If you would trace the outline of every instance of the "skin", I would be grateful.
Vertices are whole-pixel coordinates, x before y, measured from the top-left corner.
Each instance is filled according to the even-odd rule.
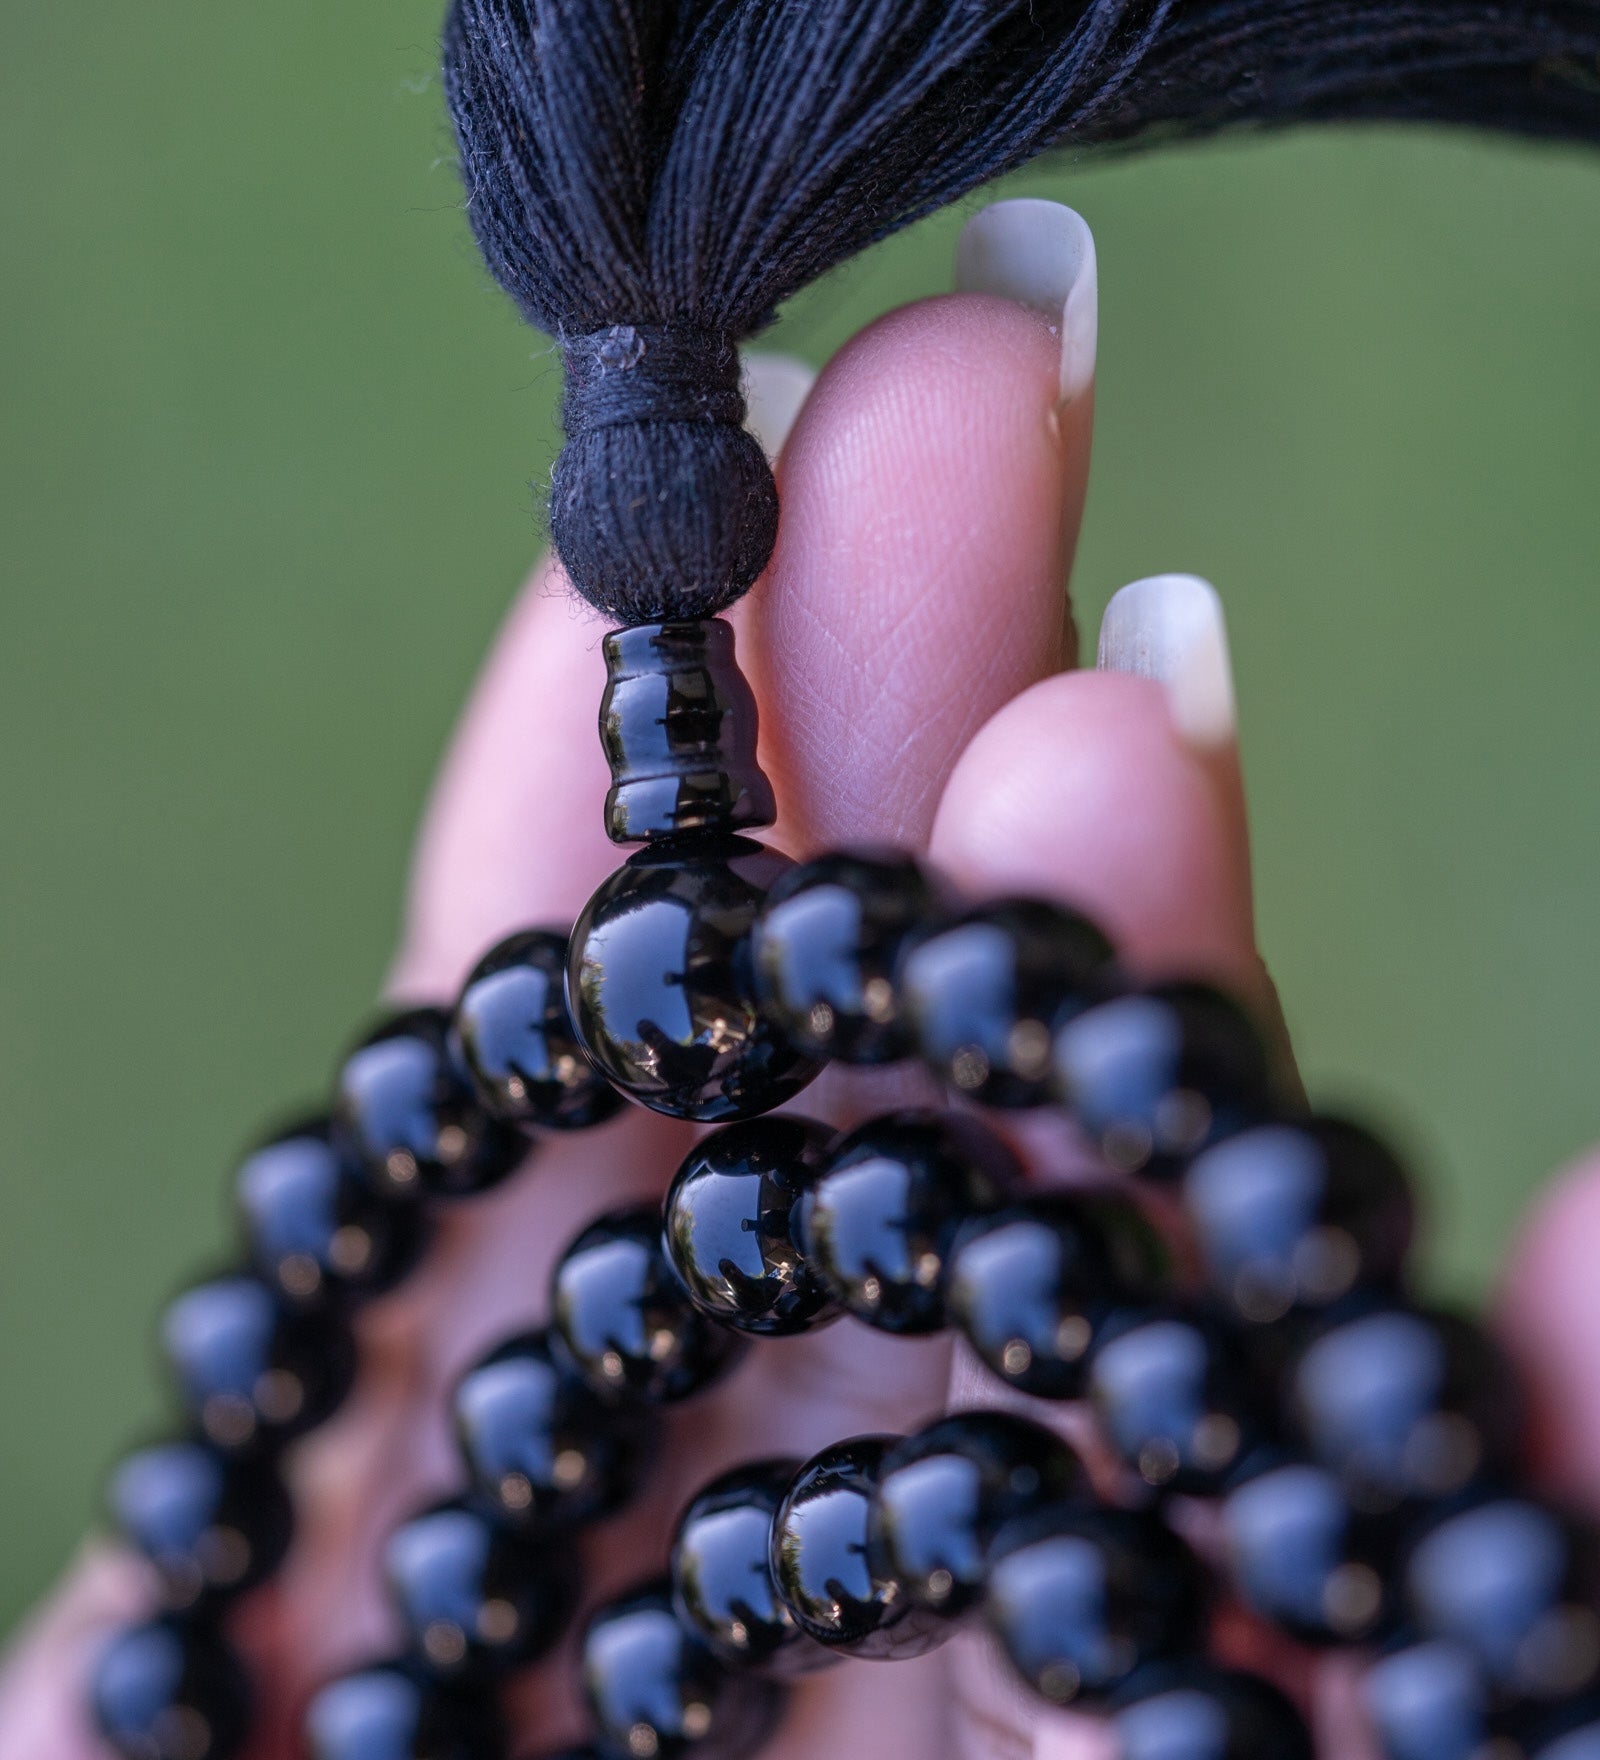
[[[791,434],[780,466],[785,525],[769,574],[737,614],[742,654],[761,698],[763,757],[784,808],[773,841],[796,855],[847,842],[886,841],[923,851],[973,897],[1020,890],[1072,903],[1100,919],[1141,974],[1210,976],[1276,1012],[1255,942],[1242,786],[1234,747],[1194,751],[1175,729],[1161,685],[1127,675],[1064,670],[1074,646],[1064,593],[1087,475],[1093,392],[1057,408],[1058,339],[1037,314],[991,296],[956,295],[894,312],[853,340],[823,374]],[[236,1631],[261,1685],[267,1720],[248,1760],[293,1760],[298,1710],[320,1680],[392,1647],[376,1566],[381,1538],[416,1504],[454,1488],[443,1396],[457,1372],[498,1338],[538,1320],[551,1259],[588,1217],[621,1201],[658,1195],[689,1140],[682,1127],[634,1110],[598,1132],[542,1147],[532,1173],[449,1215],[424,1271],[361,1318],[362,1377],[339,1417],[298,1448],[291,1464],[301,1526],[283,1575],[239,1610]],[[389,988],[398,999],[450,996],[485,945],[526,923],[567,923],[619,857],[599,825],[606,774],[594,735],[602,631],[543,567],[508,617],[447,755],[417,847],[406,933]],[[848,1321],[815,1337],[757,1346],[732,1377],[668,1421],[668,1449],[647,1497],[583,1546],[594,1599],[637,1579],[694,1487],[750,1451],[750,1413],[761,1413],[761,1451],[805,1454],[852,1431],[911,1428],[946,1403],[998,1403],[1009,1395],[945,1343],[883,1339]],[[1093,1722],[1040,1709],[1011,1686],[976,1639],[962,1638],[916,1664],[841,1666],[800,1686],[769,1760],[823,1760],[836,1752],[1087,1760],[1106,1751]],[[1600,1504],[1600,1380],[1589,1343],[1600,1326],[1600,1158],[1572,1168],[1545,1194],[1510,1264],[1497,1322],[1534,1396],[1530,1465],[1546,1484],[1581,1504]],[[95,1760],[103,1753],[80,1713],[82,1671],[106,1629],[146,1605],[139,1566],[97,1541],[16,1640],[0,1678],[0,1753],[42,1760]],[[1230,1615],[1218,1627],[1223,1653],[1274,1673],[1312,1712],[1328,1760],[1366,1760],[1348,1662],[1318,1664]],[[569,1645],[519,1685],[514,1706],[520,1757],[582,1738]],[[843,1122],[914,1094],[914,1077],[828,1075],[804,1097],[804,1110]],[[1024,1401],[1036,1415],[1082,1434],[1069,1413]],[[1046,1140],[1038,1176],[1069,1172]]]

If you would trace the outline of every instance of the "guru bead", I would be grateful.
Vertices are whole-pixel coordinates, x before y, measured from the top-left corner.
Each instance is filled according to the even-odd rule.
[[[1056,1435],[1031,1421],[1002,1412],[972,1411],[949,1416],[902,1440],[884,1456],[869,1519],[869,1543],[877,1575],[899,1583],[913,1604],[947,1618],[957,1618],[973,1607],[982,1594],[986,1548],[1000,1526],[1044,1502],[1055,1502],[1086,1490],[1079,1459]]]
[[[736,661],[733,626],[718,618],[640,624],[612,632],[602,642],[608,677],[600,712],[600,738],[613,779],[604,804],[607,833],[617,843],[646,842],[694,831],[735,831],[770,826],[776,817],[773,792],[756,759],[758,716],[755,698]]]
[[[170,1620],[161,1620],[117,1632],[99,1653],[91,1674],[90,1703],[98,1731],[123,1760],[227,1760],[243,1746],[251,1715],[250,1691],[243,1669],[226,1643],[203,1628]]]
[[[453,1061],[449,1046],[450,1018],[444,1009],[418,1008],[396,1015],[378,1027],[346,1059],[338,1075],[334,1110],[336,1129],[358,1158],[375,1190],[390,1197],[462,1197],[486,1190],[505,1178],[529,1152],[526,1139],[517,1131],[488,1117]]]
[[[1281,1692],[1256,1675],[1224,1669],[1198,1658],[1152,1665],[1136,1674],[1112,1699],[1112,1733],[1118,1760],[1314,1760],[1313,1741],[1303,1719]]]
[[[1050,1096],[1052,1034],[1063,1017],[1080,1010],[1109,975],[1112,950],[1102,933],[1083,916],[1041,901],[1016,899],[979,906],[914,942],[901,960],[898,985],[922,1055],[944,1079],[969,1097],[997,1107],[1029,1107],[1045,1103]]]
[[[744,1340],[699,1313],[671,1268],[662,1248],[660,1210],[650,1205],[601,1217],[572,1242],[553,1270],[550,1308],[554,1335],[592,1387],[602,1391],[657,1402],[684,1399],[718,1378],[742,1354]]]
[[[330,1682],[312,1698],[303,1723],[309,1760],[501,1760],[505,1741],[494,1707],[484,1694],[454,1690],[446,1683],[434,1682],[402,1663],[376,1665]]]
[[[800,1233],[804,1255],[835,1298],[852,1315],[881,1330],[906,1334],[932,1333],[945,1326],[944,1283],[946,1266],[960,1226],[973,1216],[996,1208],[1020,1178],[1020,1164],[1002,1141],[974,1119],[952,1113],[905,1111],[881,1116],[839,1140],[801,1204]]]
[[[661,1234],[668,1258],[697,1309],[721,1325],[755,1335],[782,1336],[807,1331],[836,1317],[839,1309],[804,1256],[798,1241],[799,1206],[819,1171],[834,1133],[824,1125],[791,1114],[728,1125],[705,1136],[680,1166],[663,1204]]]
[[[732,1121],[770,1111],[805,1087],[819,1069],[758,1010],[749,938],[758,911],[772,883],[791,865],[786,857],[744,837],[705,834],[671,839],[637,852],[601,886],[583,909],[571,937],[566,990],[579,1039],[590,1060],[628,1097],[659,1112],[704,1122]]]
[[[495,1119],[527,1131],[584,1129],[602,1122],[619,1110],[625,1101],[591,1065],[577,1042],[565,1002],[566,936],[551,930],[533,929],[508,937],[483,957],[468,978],[453,1013],[453,1045],[484,1109]]]
[[[861,1065],[882,1064],[908,1055],[914,1048],[895,982],[896,963],[907,940],[933,913],[936,895],[928,877],[910,857],[895,853],[876,855],[841,853],[819,857],[783,874],[771,890],[754,929],[755,970],[762,1007],[793,1043],[813,1057]]]

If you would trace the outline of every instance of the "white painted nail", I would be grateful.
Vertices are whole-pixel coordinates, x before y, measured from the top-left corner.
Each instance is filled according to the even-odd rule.
[[[1140,579],[1118,590],[1106,608],[1099,636],[1098,667],[1152,679],[1165,686],[1175,727],[1189,744],[1202,750],[1225,746],[1235,739],[1237,720],[1230,654],[1222,602],[1212,585],[1195,575],[1169,574]]]
[[[742,387],[747,405],[746,428],[755,436],[769,459],[777,458],[816,378],[815,370],[794,357],[762,352],[745,352],[742,358]]]
[[[1060,401],[1064,406],[1085,392],[1094,380],[1098,329],[1097,261],[1093,235],[1081,215],[1061,204],[1033,197],[1001,201],[981,210],[964,226],[956,248],[955,290],[991,293],[1012,299],[1044,314],[1061,338]]]

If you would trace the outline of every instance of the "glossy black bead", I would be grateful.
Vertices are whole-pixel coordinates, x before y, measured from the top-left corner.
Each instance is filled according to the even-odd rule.
[[[1495,1734],[1490,1690],[1477,1663],[1463,1647],[1439,1640],[1417,1641],[1413,1638],[1396,1645],[1369,1665],[1362,1679],[1362,1698],[1372,1733],[1385,1760],[1486,1760]]]
[[[1161,1238],[1134,1203],[1118,1195],[1070,1192],[1026,1198],[962,1226],[949,1261],[945,1297],[947,1315],[990,1369],[1013,1387],[1041,1398],[1070,1399],[1083,1396],[1089,1349],[1110,1316],[1125,1306],[1152,1301],[1168,1280],[1168,1260]]]
[[[331,1414],[346,1394],[354,1375],[355,1351],[348,1327],[336,1313],[301,1314],[281,1306],[265,1284],[252,1277],[223,1277],[183,1292],[166,1308],[160,1326],[163,1351],[184,1406],[212,1444],[232,1452],[261,1441],[278,1444],[315,1426]]]
[[[567,1131],[592,1127],[613,1116],[626,1103],[583,1054],[568,1013],[565,992],[567,936],[553,930],[531,929],[508,937],[483,957],[468,978],[453,1014],[453,1044],[461,1065],[469,1075],[480,1104],[495,1120],[527,1130]]]
[[[788,1609],[805,1632],[831,1650],[866,1659],[897,1660],[920,1655],[944,1639],[944,1622],[915,1606],[899,1581],[883,1573],[870,1548],[871,1510],[885,1456],[900,1438],[870,1435],[838,1442],[812,1457],[794,1477],[774,1517],[771,1537],[773,1578]]]
[[[1243,1604],[1303,1642],[1320,1645],[1365,1642],[1381,1631],[1394,1612],[1388,1578],[1393,1556],[1393,1535],[1352,1509],[1336,1477],[1324,1468],[1302,1461],[1269,1457],[1241,1474],[1221,1504],[1221,1527],[1232,1578]]]
[[[1440,1499],[1462,1490],[1480,1475],[1508,1465],[1515,1455],[1520,1429],[1520,1409],[1510,1371],[1479,1329],[1453,1315],[1380,1304],[1328,1322],[1292,1358],[1288,1373],[1287,1408],[1298,1436],[1315,1457],[1339,1475],[1352,1502],[1360,1509],[1386,1510],[1410,1499]]]
[[[311,1306],[327,1298],[371,1296],[392,1287],[416,1264],[427,1232],[424,1219],[414,1206],[394,1204],[375,1192],[331,1136],[329,1121],[317,1118],[283,1132],[248,1155],[236,1174],[235,1193],[250,1257],[258,1274],[289,1304]]]
[[[1093,1702],[1116,1690],[1145,1664],[1197,1650],[1204,1634],[1207,1610],[1205,1576],[1193,1554],[1151,1514],[1068,1503],[1051,1506],[1007,1525],[991,1545],[984,1618],[1021,1680],[1054,1704]]]
[[[698,1311],[670,1266],[662,1245],[660,1212],[656,1206],[645,1206],[601,1217],[574,1240],[555,1266],[551,1289],[552,1330],[585,1378],[597,1389],[661,1403],[686,1398],[716,1380],[743,1354],[744,1340]]]
[[[677,1170],[662,1211],[662,1237],[669,1260],[696,1307],[721,1325],[756,1335],[781,1336],[803,1332],[836,1318],[839,1310],[798,1244],[799,1205],[818,1173],[834,1133],[825,1125],[790,1114],[725,1126],[703,1138]]]
[[[771,1542],[774,1518],[801,1464],[798,1460],[753,1460],[720,1475],[696,1496],[678,1522],[670,1561],[674,1603],[678,1616],[732,1666],[755,1667],[777,1676],[797,1675],[829,1664],[835,1657],[803,1631],[778,1592],[772,1573]]]
[[[338,1138],[354,1152],[375,1190],[390,1197],[464,1197],[491,1188],[513,1171],[529,1152],[525,1136],[486,1114],[450,1052],[450,1014],[439,1008],[417,1008],[389,1018],[348,1055],[338,1075],[334,1112]]]
[[[888,851],[882,854],[835,853],[809,861],[783,874],[773,886],[754,928],[754,957],[758,991],[763,1009],[791,1041],[812,1057],[862,1065],[882,1064],[911,1054],[914,1044],[895,982],[897,960],[909,936],[928,922],[936,906],[935,888],[909,856]]]
[[[819,1066],[790,1044],[757,1007],[750,932],[770,886],[791,865],[786,857],[743,837],[705,834],[674,839],[638,851],[601,886],[585,907],[571,936],[566,993],[580,1041],[592,1062],[631,1100],[673,1116],[715,1123],[756,1116],[795,1096],[816,1075]]]
[[[608,1515],[628,1500],[643,1474],[656,1429],[650,1411],[638,1402],[600,1397],[553,1348],[546,1333],[535,1332],[508,1340],[467,1372],[457,1385],[451,1404],[456,1439],[478,1492],[512,1525],[539,1531],[564,1529]]]
[[[1204,1314],[1174,1308],[1126,1311],[1107,1322],[1094,1348],[1088,1372],[1090,1398],[1107,1439],[1120,1458],[1154,1489],[1202,1495],[1214,1493],[1247,1451],[1261,1439],[1263,1424],[1246,1366],[1223,1330]]]
[[[741,1760],[756,1750],[774,1725],[782,1704],[782,1688],[756,1674],[729,1670],[674,1614],[670,1586],[664,1583],[646,1586],[595,1613],[583,1635],[581,1650],[582,1685],[600,1741],[605,1752],[659,1760]]]
[[[96,1726],[111,1748],[126,1760],[227,1760],[244,1746],[251,1715],[251,1698],[245,1672],[227,1645],[205,1628],[170,1620],[160,1620],[120,1631],[101,1649],[91,1673],[90,1700]]]
[[[874,1119],[838,1141],[800,1206],[800,1242],[807,1261],[838,1303],[854,1316],[883,1331],[907,1334],[935,1332],[945,1325],[944,1286],[948,1261],[960,1227],[974,1216],[997,1208],[1020,1178],[1020,1165],[1004,1143],[975,1120],[957,1114],[905,1111]]]
[[[1233,1000],[1202,984],[1170,983],[1138,989],[1097,1003],[1066,1022],[1055,1035],[1053,1056],[1058,1095],[1109,1163],[1120,1171],[1170,1178],[1187,1158],[1263,1116],[1271,1099],[1270,1069],[1264,1043],[1249,1016]]]
[[[1258,1125],[1217,1144],[1193,1161],[1183,1179],[1183,1195],[1212,1288],[1243,1320],[1271,1323],[1294,1307],[1321,1308],[1357,1287],[1397,1286],[1402,1277],[1414,1223],[1412,1196],[1404,1171],[1388,1148],[1361,1128],[1330,1117]]]
[[[384,1663],[331,1681],[312,1698],[303,1723],[309,1760],[504,1760],[505,1736],[491,1699],[483,1693],[453,1689],[449,1684],[433,1681],[405,1663]]]
[[[513,1530],[476,1505],[453,1500],[420,1513],[393,1531],[384,1547],[384,1575],[417,1662],[441,1680],[504,1671],[534,1660],[556,1642],[574,1611],[577,1586],[571,1548],[547,1545]]]
[[[1005,900],[975,908],[915,942],[903,956],[899,976],[900,996],[922,1054],[943,1078],[974,1099],[1003,1108],[1043,1105],[1051,1096],[1051,1037],[1062,1019],[1080,1010],[1109,978],[1112,947],[1096,927],[1078,914],[1038,900]]]
[[[143,1448],[124,1458],[111,1474],[107,1490],[107,1508],[123,1537],[157,1568],[165,1607],[175,1611],[190,1608],[205,1597],[244,1592],[264,1580],[280,1563],[288,1547],[293,1525],[292,1504],[271,1459],[230,1458],[199,1442],[177,1441]]]
[[[968,1612],[982,1596],[986,1550],[1001,1526],[1041,1505],[1084,1493],[1087,1488],[1079,1460],[1064,1442],[1041,1426],[1007,1412],[971,1411],[949,1416],[900,1441],[882,1461],[869,1522],[869,1543],[875,1576],[898,1582],[914,1605],[952,1620]]]
[[[1199,1658],[1153,1664],[1141,1671],[1113,1697],[1113,1731],[1117,1760],[1314,1760],[1313,1740],[1301,1715],[1280,1691],[1256,1675],[1224,1669]]]
[[[735,831],[771,825],[776,817],[772,787],[757,763],[758,712],[754,694],[736,662],[733,626],[718,618],[676,620],[626,628],[607,634],[602,644],[609,676],[600,711],[600,738],[613,777],[604,808],[608,835],[618,843],[651,841],[692,831]]]

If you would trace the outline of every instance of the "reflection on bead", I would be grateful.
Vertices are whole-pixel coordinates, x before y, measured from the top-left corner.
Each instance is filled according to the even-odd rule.
[[[453,1016],[453,1045],[482,1105],[493,1118],[526,1131],[584,1129],[602,1122],[622,1108],[623,1099],[589,1062],[578,1043],[565,1001],[566,935],[535,928],[504,939],[481,959],[465,984]]]
[[[807,1262],[797,1241],[799,1203],[815,1178],[834,1132],[815,1121],[787,1115],[737,1123],[709,1134],[690,1152],[674,1179],[663,1208],[662,1235],[668,1258],[698,1310],[723,1325],[750,1334],[779,1336],[803,1332],[837,1317],[837,1307]]]
[[[908,936],[929,918],[936,899],[931,883],[911,857],[890,852],[872,855],[848,853],[825,855],[786,872],[774,885],[754,929],[755,970],[762,1008],[792,1042],[812,1057],[862,1065],[880,1064],[909,1055],[914,1047],[895,984],[895,965]]]
[[[447,1684],[431,1681],[402,1663],[380,1664],[330,1682],[312,1698],[304,1723],[309,1760],[503,1760],[504,1738],[492,1702],[484,1694],[452,1691]]]
[[[826,1665],[835,1658],[801,1629],[779,1594],[772,1575],[771,1542],[774,1517],[801,1463],[794,1460],[761,1460],[743,1464],[714,1479],[693,1500],[679,1522],[672,1549],[671,1572],[677,1615],[731,1665],[755,1666],[772,1675],[792,1676]]]
[[[1302,1718],[1282,1693],[1256,1675],[1227,1670],[1197,1659],[1154,1664],[1141,1671],[1115,1696],[1113,1725],[1118,1760],[1314,1760],[1313,1740]]]
[[[771,1537],[773,1578],[785,1603],[803,1630],[829,1649],[869,1660],[901,1660],[925,1653],[946,1636],[942,1621],[913,1605],[900,1582],[879,1572],[868,1542],[871,1507],[885,1455],[899,1439],[891,1436],[860,1436],[834,1444],[811,1458],[792,1480],[774,1519]]]
[[[347,1326],[334,1314],[302,1315],[280,1308],[267,1286],[252,1278],[228,1277],[198,1286],[174,1299],[160,1322],[164,1353],[185,1406],[214,1445],[229,1452],[244,1449],[260,1439],[280,1442],[311,1428],[329,1416],[346,1394],[354,1373],[354,1348]]]
[[[449,1013],[439,1008],[419,1008],[396,1015],[379,1026],[348,1056],[338,1075],[334,1119],[341,1141],[349,1144],[376,1190],[393,1197],[464,1197],[486,1190],[505,1178],[529,1152],[525,1136],[486,1115],[449,1053]]]
[[[1109,1316],[1122,1307],[1154,1299],[1168,1278],[1167,1257],[1159,1235],[1133,1202],[1116,1195],[1071,1192],[1027,1198],[964,1225],[956,1239],[947,1276],[946,1303],[949,1318],[992,1371],[1018,1390],[1044,1398],[1067,1399],[1082,1397],[1089,1349]]]
[[[241,1749],[250,1723],[250,1695],[243,1669],[225,1643],[203,1629],[165,1619],[119,1632],[103,1647],[94,1665],[90,1693],[95,1722],[102,1736],[124,1760],[226,1760]]]
[[[413,1517],[390,1535],[384,1549],[384,1570],[390,1593],[420,1665],[439,1678],[512,1668],[537,1658],[559,1637],[573,1610],[577,1593],[573,1560],[568,1548],[539,1545],[466,1503],[450,1502]]]
[[[898,984],[922,1054],[958,1090],[986,1104],[1008,1107],[1040,1106],[1050,1098],[1052,1033],[1064,1018],[1079,1011],[1109,976],[1112,949],[1098,929],[1075,913],[1037,900],[1008,900],[977,907],[913,944],[902,959]]]
[[[655,1430],[650,1414],[642,1404],[599,1397],[570,1367],[556,1359],[543,1332],[519,1336],[500,1346],[464,1375],[454,1393],[452,1405],[456,1437],[477,1489],[512,1525],[544,1531],[566,1528],[602,1517],[620,1507],[634,1491],[643,1470]]]
[[[1080,1462],[1063,1441],[1039,1425],[1005,1412],[971,1411],[952,1415],[899,1442],[882,1461],[869,1522],[869,1542],[875,1576],[898,1582],[913,1604],[952,1620],[967,1612],[982,1595],[986,1547],[1002,1525],[1044,1502],[1058,1501],[1086,1490]]]
[[[1371,1664],[1362,1680],[1362,1696],[1372,1730],[1386,1760],[1483,1760],[1492,1734],[1490,1693],[1481,1673],[1468,1652],[1456,1645],[1435,1640],[1403,1644]]]
[[[1188,1653],[1199,1646],[1206,1620],[1205,1579],[1197,1562],[1179,1540],[1151,1514],[1062,1503],[1017,1520],[1003,1529],[991,1548],[984,1616],[1008,1659],[1026,1684],[1054,1703],[1062,1705],[1104,1697],[1150,1661]]]
[[[764,1741],[782,1706],[781,1688],[755,1674],[730,1672],[674,1615],[669,1585],[652,1584],[599,1610],[582,1636],[581,1665],[584,1692],[605,1751],[639,1760],[741,1760]]]
[[[1218,1144],[1194,1160],[1184,1178],[1183,1193],[1213,1289],[1243,1320],[1273,1322],[1294,1307],[1325,1307],[1359,1284],[1370,1289],[1400,1282],[1413,1227],[1413,1208],[1406,1176],[1391,1152],[1367,1131],[1334,1118],[1259,1125]]]
[[[257,1272],[291,1305],[311,1306],[327,1296],[373,1296],[391,1287],[415,1265],[425,1237],[425,1222],[415,1207],[390,1203],[373,1191],[331,1139],[329,1121],[319,1118],[290,1129],[254,1151],[238,1169],[235,1188],[251,1259]]]
[[[816,1075],[818,1066],[793,1047],[757,1010],[749,939],[755,917],[772,883],[791,865],[786,857],[744,837],[707,835],[679,837],[638,851],[602,885],[584,908],[571,938],[566,990],[580,1042],[593,1063],[624,1093],[642,1105],[674,1116],[714,1122],[757,1116],[794,1096]]]
[[[743,1353],[743,1340],[698,1312],[670,1267],[662,1247],[659,1209],[650,1206],[617,1212],[596,1221],[572,1242],[554,1269],[551,1294],[552,1330],[581,1372],[595,1389],[661,1402],[686,1398],[718,1378]]]
[[[229,1459],[199,1442],[177,1441],[141,1449],[127,1456],[112,1473],[107,1492],[108,1509],[122,1536],[157,1567],[165,1606],[173,1611],[190,1608],[206,1595],[241,1593],[265,1579],[285,1556],[292,1530],[292,1512],[287,1492],[271,1460]]]
[[[947,1261],[961,1224],[975,1215],[996,1208],[1020,1178],[1019,1164],[1004,1143],[975,1120],[957,1114],[905,1111],[876,1118],[840,1140],[800,1206],[800,1239],[805,1256],[833,1296],[848,1312],[881,1330],[908,1334],[934,1332],[945,1325],[944,1286]]]

